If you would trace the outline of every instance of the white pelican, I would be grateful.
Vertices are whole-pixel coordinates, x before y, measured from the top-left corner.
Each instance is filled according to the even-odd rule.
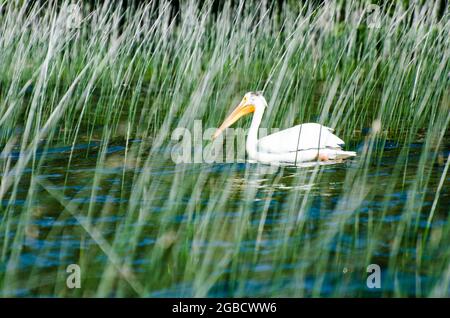
[[[333,129],[316,123],[307,123],[295,126],[264,137],[258,140],[258,131],[267,103],[261,93],[257,92],[247,92],[240,103],[234,110],[225,120],[215,133],[213,137],[215,139],[228,127],[235,123],[240,117],[253,112],[253,117],[246,142],[246,150],[250,160],[270,164],[284,164],[295,165],[298,163],[317,160],[318,161],[339,160],[356,156],[356,152],[342,150],[343,141],[332,133]]]

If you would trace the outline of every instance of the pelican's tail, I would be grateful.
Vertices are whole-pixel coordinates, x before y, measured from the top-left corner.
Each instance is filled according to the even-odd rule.
[[[354,157],[357,155],[356,152],[352,151],[347,151],[339,150],[335,152],[335,157],[331,159],[345,159],[349,158]]]

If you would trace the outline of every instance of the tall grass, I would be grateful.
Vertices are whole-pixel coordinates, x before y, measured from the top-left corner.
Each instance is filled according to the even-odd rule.
[[[222,296],[354,296],[373,295],[365,287],[366,265],[377,262],[385,272],[383,288],[374,295],[400,296],[448,296],[450,280],[448,193],[448,130],[450,118],[449,57],[450,52],[448,7],[440,20],[432,4],[403,6],[400,2],[381,8],[380,28],[369,28],[364,15],[360,21],[351,14],[365,9],[366,2],[352,1],[337,6],[287,3],[280,8],[262,2],[230,4],[215,12],[210,1],[201,6],[186,0],[177,13],[168,1],[153,2],[124,10],[113,3],[81,8],[83,19],[78,27],[67,27],[66,3],[38,2],[21,6],[9,1],[0,6],[0,135],[1,151],[0,280],[2,295],[77,296]],[[269,104],[262,126],[282,128],[313,120],[334,128],[339,136],[359,146],[357,160],[334,168],[314,167],[307,169],[278,168],[247,164],[173,164],[170,159],[171,133],[177,127],[193,128],[194,119],[202,119],[204,127],[216,127],[247,90],[263,90]],[[73,290],[66,288],[66,265],[77,262],[82,269],[82,288]],[[387,153],[391,143],[396,144],[395,156]],[[239,124],[247,128],[248,119]]]

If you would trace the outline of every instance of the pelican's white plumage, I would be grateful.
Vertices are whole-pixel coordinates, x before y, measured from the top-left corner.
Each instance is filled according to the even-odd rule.
[[[258,140],[258,131],[267,103],[262,94],[250,92],[246,94],[241,102],[236,108],[227,118],[215,133],[214,138],[221,134],[223,130],[230,126],[241,117],[246,114],[253,113],[253,116],[246,143],[246,150],[249,156],[249,159],[264,163],[276,164],[279,163],[292,164],[296,165],[303,162],[310,161],[319,160],[323,161],[345,159],[350,157],[357,156],[355,152],[342,150],[344,141],[332,133],[333,129],[316,123],[308,123],[295,126],[264,137]]]
[[[258,150],[266,152],[274,152],[278,153],[289,152],[300,150],[323,148],[341,148],[344,143],[345,142],[332,133],[333,129],[316,123],[306,123],[304,124],[298,125],[275,133],[262,138],[258,140]]]

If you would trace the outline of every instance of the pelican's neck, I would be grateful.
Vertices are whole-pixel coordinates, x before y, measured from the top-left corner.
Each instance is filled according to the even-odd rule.
[[[250,128],[248,134],[246,144],[246,149],[248,154],[251,159],[256,159],[257,154],[258,150],[257,148],[258,134],[258,130],[261,123],[265,108],[264,105],[255,105],[255,112],[254,112]]]

